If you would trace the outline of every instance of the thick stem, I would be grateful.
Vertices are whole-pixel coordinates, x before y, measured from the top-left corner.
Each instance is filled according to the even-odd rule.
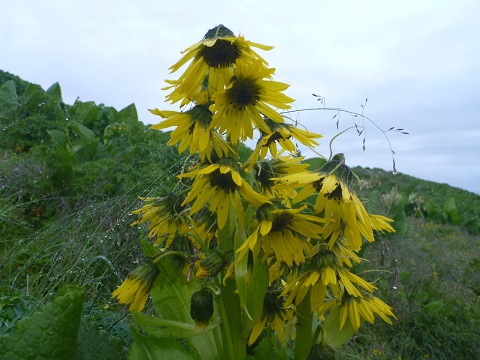
[[[215,278],[216,285],[220,288],[220,295],[218,298],[219,311],[222,322],[220,325],[221,329],[223,346],[223,353],[228,359],[237,360],[242,360],[246,359],[246,340],[241,337],[241,309],[239,296],[236,292],[236,285],[235,281],[229,278],[223,285],[221,274]],[[222,253],[226,253],[229,251],[234,251],[234,239],[236,224],[236,216],[232,205],[230,206],[228,218],[226,223],[223,229],[219,229],[219,248]]]
[[[294,356],[294,360],[302,360],[306,359],[310,352],[312,345],[312,326],[313,316],[311,312],[310,291],[308,291],[301,303],[297,305],[297,317],[298,321],[296,327],[295,351]]]

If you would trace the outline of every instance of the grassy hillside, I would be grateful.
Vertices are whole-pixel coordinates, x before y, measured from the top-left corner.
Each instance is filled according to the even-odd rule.
[[[51,299],[59,288],[69,283],[86,287],[86,303],[84,311],[99,327],[120,338],[126,346],[131,340],[128,317],[121,306],[111,301],[110,294],[124,276],[142,259],[138,241],[146,236],[142,229],[129,226],[135,218],[129,213],[138,206],[138,196],[165,195],[175,183],[175,175],[187,160],[175,148],[167,147],[168,133],[150,130],[139,121],[134,104],[119,111],[106,105],[78,101],[71,105],[63,103],[60,85],[55,84],[46,91],[13,75],[0,71],[0,174],[0,334],[9,333],[17,322]],[[480,346],[480,206],[480,196],[463,190],[401,174],[394,175],[379,169],[353,168],[361,180],[357,190],[369,211],[394,217],[397,233],[380,237],[361,254],[380,271],[368,274],[379,289],[379,296],[392,306],[398,319],[391,326],[380,322],[364,326],[336,355],[342,359],[474,359]]]

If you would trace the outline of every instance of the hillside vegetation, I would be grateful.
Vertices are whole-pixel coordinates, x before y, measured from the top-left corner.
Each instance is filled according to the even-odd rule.
[[[131,341],[129,326],[130,319],[124,308],[111,300],[111,293],[143,257],[138,240],[147,238],[144,229],[130,225],[136,218],[129,213],[139,205],[138,197],[159,196],[169,193],[176,182],[175,176],[186,163],[186,154],[178,154],[177,148],[166,146],[170,134],[151,130],[139,120],[133,104],[121,110],[92,102],[76,101],[73,105],[64,104],[59,83],[46,90],[0,70],[0,337],[13,333],[16,324],[52,300],[65,285],[80,285],[84,292],[83,316],[97,329],[105,331],[118,350],[112,358],[123,358]],[[391,326],[380,322],[364,326],[336,355],[343,359],[475,359],[480,345],[480,196],[467,191],[401,174],[394,175],[381,169],[353,168],[360,180],[357,191],[369,211],[394,218],[395,234],[379,238],[361,255],[380,271],[370,274],[380,291],[378,296],[392,306],[398,319]],[[243,147],[242,152],[248,154],[250,150]]]

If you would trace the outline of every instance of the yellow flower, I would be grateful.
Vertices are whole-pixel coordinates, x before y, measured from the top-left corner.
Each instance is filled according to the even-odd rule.
[[[325,222],[325,220],[311,215],[299,214],[306,208],[290,209],[275,208],[275,205],[265,205],[257,211],[255,220],[252,226],[255,229],[237,251],[240,259],[246,255],[250,249],[256,258],[262,248],[266,258],[273,251],[277,262],[284,262],[290,267],[294,263],[299,264],[305,261],[304,249],[308,249],[309,245],[306,238],[320,238],[323,228],[315,223]]]
[[[187,104],[191,101],[195,101],[198,104],[203,104],[210,99],[213,94],[223,90],[234,74],[233,70],[235,66],[241,63],[250,64],[258,60],[265,66],[266,64],[265,60],[256,53],[251,47],[255,47],[264,50],[271,50],[273,47],[252,42],[245,40],[243,36],[235,37],[233,33],[227,28],[222,25],[220,25],[208,31],[203,40],[200,41],[183,51],[184,55],[177,63],[170,67],[172,73],[178,70],[192,59],[192,61],[177,81],[166,81],[171,85],[167,88],[174,88],[171,94],[167,96],[167,101],[176,102],[183,99],[181,106]]]
[[[266,134],[271,132],[261,115],[266,116],[276,122],[284,122],[283,117],[269,106],[273,106],[282,109],[287,109],[291,107],[286,104],[295,101],[281,92],[286,89],[290,85],[270,80],[275,69],[265,68],[261,61],[257,61],[252,64],[247,64],[239,63],[235,70],[235,76],[225,90],[214,94],[212,98],[215,103],[209,108],[214,113],[210,127],[218,129],[222,134],[225,130],[227,136],[233,144],[237,143],[240,138],[244,141],[248,138],[253,138],[253,128],[257,127]]]
[[[191,189],[183,203],[182,206],[196,198],[196,199],[190,210],[190,215],[198,212],[209,201],[209,211],[217,213],[218,228],[222,229],[226,222],[231,204],[232,205],[238,218],[239,224],[243,227],[245,226],[244,211],[242,201],[239,194],[241,194],[245,200],[257,208],[270,201],[266,197],[255,192],[251,187],[241,176],[234,166],[225,164],[230,159],[224,158],[223,164],[212,164],[191,172],[179,175],[179,177],[196,177]]]
[[[150,230],[148,235],[150,238],[157,237],[161,239],[166,238],[169,240],[173,239],[177,231],[182,231],[186,226],[184,213],[182,217],[182,215],[184,208],[181,204],[182,198],[178,193],[173,192],[162,198],[142,198],[140,199],[148,203],[142,207],[142,208],[132,211],[132,214],[141,214],[140,219],[131,224],[136,225],[149,221],[149,228]]]
[[[360,200],[354,192],[350,190],[348,186],[334,174],[328,174],[320,172],[305,173],[288,175],[281,178],[275,179],[278,183],[275,188],[303,188],[292,202],[297,203],[305,199],[311,195],[317,193],[316,201],[314,207],[314,212],[318,214],[322,213],[324,217],[334,219],[325,226],[324,237],[329,239],[329,246],[331,249],[342,233],[352,250],[357,251],[361,248],[362,242],[362,235],[369,243],[374,241],[373,231],[371,219]]]
[[[303,159],[303,157],[295,157],[281,156],[281,157],[259,162],[253,163],[253,174],[257,182],[261,192],[269,198],[280,198],[290,208],[290,199],[295,197],[298,193],[293,189],[281,189],[274,188],[275,183],[273,179],[279,177],[291,174],[294,174],[302,172],[306,172],[306,168],[310,165],[300,163]]]
[[[396,319],[396,318],[392,311],[392,308],[375,296],[368,294],[361,298],[347,295],[344,296],[340,305],[340,330],[344,327],[347,317],[355,330],[357,331],[361,324],[365,320],[372,324],[374,323],[374,314],[379,315],[383,320],[389,324],[393,324],[388,315]]]
[[[291,279],[281,295],[289,294],[286,303],[287,307],[294,299],[296,304],[300,303],[310,289],[311,312],[322,307],[326,294],[327,286],[333,287],[333,293],[337,290],[340,283],[349,295],[363,297],[354,284],[358,285],[370,292],[374,291],[376,287],[358,276],[341,267],[338,263],[336,254],[332,251],[327,249],[325,243],[321,250],[314,254],[307,265],[307,271],[298,277]]]
[[[270,289],[267,293],[264,299],[263,311],[261,317],[254,326],[249,336],[248,345],[251,346],[258,338],[266,326],[268,326],[277,332],[280,341],[283,341],[285,337],[285,322],[293,319],[293,310],[285,307],[283,297],[279,297],[281,291],[276,289]]]
[[[167,119],[158,124],[151,126],[152,129],[164,129],[174,126],[177,128],[172,131],[169,142],[166,144],[170,146],[180,143],[178,149],[180,153],[189,148],[190,155],[198,153],[201,160],[207,158],[210,162],[213,149],[218,157],[222,157],[228,153],[229,147],[227,143],[219,133],[212,129],[208,129],[212,118],[212,114],[208,109],[208,104],[204,105],[197,105],[185,112],[165,111],[161,111],[157,109],[149,110],[154,114]]]
[[[129,311],[141,311],[144,307],[148,298],[149,293],[159,273],[157,265],[149,261],[146,261],[137,268],[130,272],[125,280],[120,287],[115,290],[112,294],[112,297],[117,298],[121,304],[130,304]]]
[[[295,139],[304,145],[311,148],[319,145],[314,139],[323,137],[321,135],[297,128],[288,124],[275,122],[266,117],[264,120],[266,124],[271,131],[267,134],[262,132],[262,136],[258,141],[255,149],[250,158],[253,163],[259,159],[262,160],[266,157],[269,149],[272,157],[277,157],[277,142],[281,147],[281,148],[293,154],[297,152],[296,146],[291,139]]]

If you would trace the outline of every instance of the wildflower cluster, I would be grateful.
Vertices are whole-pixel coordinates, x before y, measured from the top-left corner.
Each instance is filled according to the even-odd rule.
[[[387,322],[394,316],[390,307],[374,296],[375,286],[354,272],[353,266],[362,261],[358,254],[365,241],[374,242],[376,232],[392,232],[391,220],[380,215],[369,214],[353,189],[354,176],[340,155],[325,161],[322,167],[311,170],[298,154],[297,143],[312,148],[317,147],[321,135],[296,127],[279,110],[289,109],[294,100],[283,93],[289,85],[272,80],[275,71],[254,49],[269,50],[273,47],[251,42],[220,25],[208,31],[203,39],[185,50],[181,59],[170,68],[173,73],[185,68],[177,80],[168,80],[166,101],[180,104],[181,111],[150,110],[163,119],[151,129],[165,129],[173,127],[168,145],[178,145],[179,152],[188,151],[194,160],[186,172],[180,173],[178,187],[166,197],[144,199],[145,205],[133,213],[141,215],[138,224],[148,223],[150,241],[161,256],[150,257],[148,269],[167,254],[182,252],[194,261],[185,261],[179,274],[195,284],[190,313],[196,326],[207,326],[212,313],[222,321],[215,329],[222,336],[216,337],[216,356],[235,359],[245,358],[246,345],[254,347],[262,333],[275,335],[282,346],[295,346],[295,358],[307,358],[314,344],[327,345],[323,324],[329,321],[336,322],[335,331],[357,330],[364,321],[373,323],[375,314]],[[144,307],[147,293],[160,283],[151,280],[158,272],[133,271],[114,293],[121,303],[130,304],[130,310],[139,311]],[[257,139],[256,147],[246,160],[239,157],[239,144],[249,139]]]

